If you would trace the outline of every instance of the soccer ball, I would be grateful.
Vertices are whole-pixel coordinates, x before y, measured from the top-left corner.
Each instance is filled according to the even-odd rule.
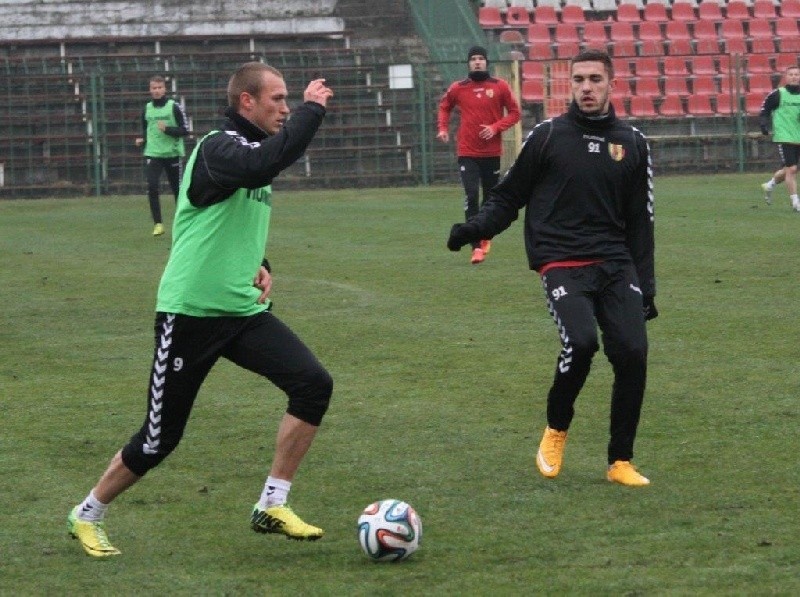
[[[372,503],[364,509],[358,520],[358,538],[362,549],[367,556],[376,561],[397,561],[405,559],[417,550],[420,544],[422,533],[422,526],[421,521],[415,510],[408,504],[402,501],[393,499],[387,499]]]

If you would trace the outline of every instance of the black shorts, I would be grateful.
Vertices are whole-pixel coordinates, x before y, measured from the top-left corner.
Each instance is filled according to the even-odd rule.
[[[800,144],[784,143],[778,143],[778,149],[781,160],[784,167],[788,167],[797,166],[800,159]]]

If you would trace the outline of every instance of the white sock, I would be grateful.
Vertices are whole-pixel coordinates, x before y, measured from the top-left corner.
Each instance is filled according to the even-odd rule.
[[[268,476],[259,501],[259,508],[264,509],[273,506],[285,504],[291,487],[292,483],[288,481]]]
[[[777,184],[774,178],[771,178],[766,184],[767,188],[770,189],[774,189],[774,188],[776,185]]]
[[[104,504],[95,498],[93,491],[91,491],[84,501],[80,504],[77,515],[79,519],[87,521],[102,521],[108,508],[109,504]]]

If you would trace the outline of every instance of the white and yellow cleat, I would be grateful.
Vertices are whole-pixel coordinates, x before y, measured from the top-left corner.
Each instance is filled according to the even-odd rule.
[[[616,483],[627,486],[638,487],[650,485],[650,480],[639,473],[630,461],[626,461],[618,460],[609,466],[607,472],[607,480]]]
[[[258,533],[271,533],[282,534],[291,539],[312,541],[320,538],[325,534],[322,529],[306,523],[296,515],[290,507],[285,504],[261,509],[257,503],[253,509],[251,517],[251,528]]]
[[[85,521],[78,518],[77,513],[79,506],[76,506],[70,513],[67,520],[67,528],[69,535],[78,540],[88,555],[97,558],[104,558],[121,554],[120,551],[110,544],[104,527],[104,523],[99,521]]]
[[[552,429],[548,425],[545,429],[536,457],[536,463],[539,470],[542,475],[548,478],[554,478],[559,474],[563,459],[563,454],[567,437],[567,431],[559,431]]]
[[[165,229],[162,223],[156,223],[153,230],[153,236],[160,236],[164,234],[165,233]]]

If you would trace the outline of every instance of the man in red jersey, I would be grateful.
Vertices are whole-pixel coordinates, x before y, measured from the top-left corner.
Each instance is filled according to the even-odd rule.
[[[477,214],[479,209],[479,189],[482,189],[482,196],[484,201],[490,189],[498,183],[500,171],[500,158],[502,154],[502,132],[516,124],[520,119],[519,105],[506,81],[489,75],[487,53],[483,47],[475,46],[468,50],[468,78],[452,83],[440,101],[438,113],[438,131],[437,138],[445,143],[449,142],[449,122],[453,108],[458,108],[460,115],[460,123],[457,133],[457,153],[461,179],[465,192],[465,220]],[[472,244],[471,264],[481,263],[489,251],[491,244],[489,240],[482,240]]]

